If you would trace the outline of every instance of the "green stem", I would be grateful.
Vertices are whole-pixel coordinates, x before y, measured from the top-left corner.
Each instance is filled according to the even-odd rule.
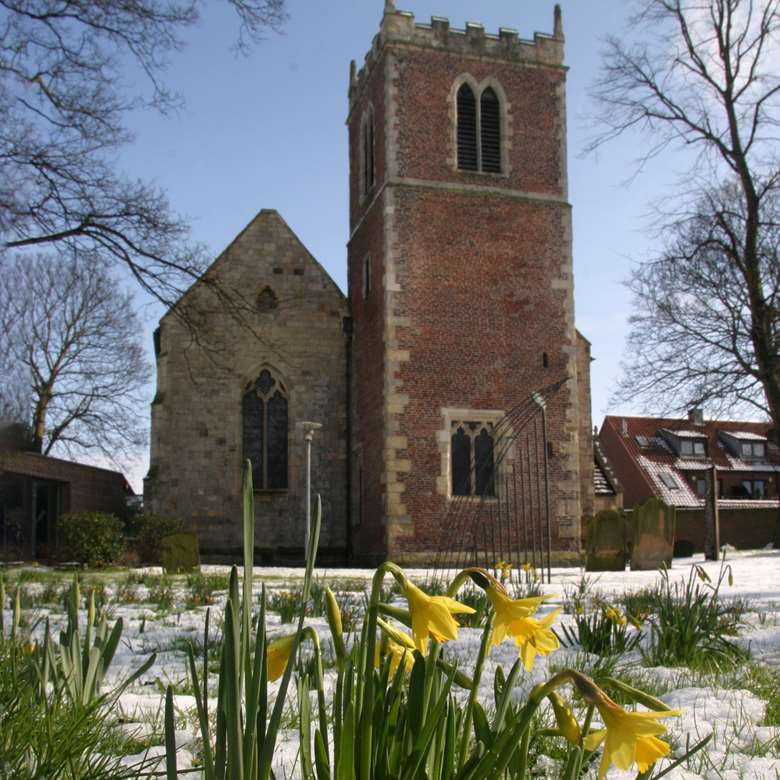
[[[323,742],[327,749],[328,742],[327,723],[327,717],[324,687],[324,679],[321,650],[319,637],[316,631],[310,626],[306,626],[303,630],[302,634],[302,638],[306,637],[311,640],[314,650],[315,668],[315,681],[317,688],[319,716],[319,724],[323,739]]]
[[[382,586],[385,574],[389,572],[403,585],[405,578],[399,567],[390,562],[385,562],[378,567],[373,576],[369,604],[364,623],[365,639],[365,652],[363,672],[363,693],[360,720],[360,780],[371,780],[372,774],[371,760],[373,751],[372,739],[374,691],[373,693],[374,674],[373,667],[376,644],[377,623]]]
[[[479,653],[476,661],[473,678],[466,709],[460,742],[458,758],[458,770],[462,769],[465,763],[473,717],[474,707],[478,692],[492,632],[493,620],[494,615],[492,610],[488,617],[482,636]]]
[[[595,710],[595,705],[591,704],[587,710],[581,733],[582,733],[583,738],[588,735]],[[576,766],[576,770],[572,776],[576,778],[580,776],[585,750],[583,745],[581,744],[578,750],[578,756]]]

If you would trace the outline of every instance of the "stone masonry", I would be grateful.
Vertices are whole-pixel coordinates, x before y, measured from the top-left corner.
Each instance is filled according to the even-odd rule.
[[[274,210],[262,210],[210,267],[204,282],[197,283],[161,321],[157,337],[157,393],[152,405],[151,469],[145,483],[146,506],[153,512],[184,517],[199,534],[202,551],[211,558],[235,559],[241,551],[242,394],[266,367],[283,380],[289,394],[288,458],[289,462],[288,490],[255,491],[256,553],[261,560],[301,559],[305,524],[305,446],[300,421],[317,421],[324,425],[315,438],[312,466],[313,491],[323,494],[322,553],[342,560],[346,546],[347,478],[346,301],[339,289]],[[227,310],[207,282],[218,281],[220,291],[231,300]],[[194,331],[177,313],[185,314],[198,328]]]

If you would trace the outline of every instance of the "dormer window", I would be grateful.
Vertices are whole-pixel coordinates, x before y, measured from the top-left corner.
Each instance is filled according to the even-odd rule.
[[[763,460],[766,456],[766,444],[762,441],[741,441],[740,453],[742,458],[746,460]]]
[[[682,439],[680,442],[680,453],[682,456],[695,457],[706,457],[706,444],[705,440],[687,439]]]

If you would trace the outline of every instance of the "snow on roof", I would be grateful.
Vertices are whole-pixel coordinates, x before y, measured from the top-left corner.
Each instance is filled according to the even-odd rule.
[[[677,430],[670,430],[664,427],[663,431],[668,434],[682,438],[688,438],[703,439],[707,438],[707,434],[704,430],[695,431],[679,429]]]
[[[750,441],[767,441],[766,437],[752,432],[744,431],[721,431],[724,435],[730,436],[736,439]]]
[[[593,471],[593,484],[595,495],[615,495],[615,491],[612,487],[606,475],[597,460],[595,461]]]
[[[668,464],[660,463],[650,460],[641,454],[637,459],[638,463],[652,480],[658,495],[664,503],[670,506],[685,507],[697,507],[701,505],[701,500],[693,491],[687,483],[676,471],[674,467]],[[672,480],[678,486],[671,489]]]

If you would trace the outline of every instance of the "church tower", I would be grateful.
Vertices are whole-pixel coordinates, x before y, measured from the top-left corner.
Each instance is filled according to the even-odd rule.
[[[359,72],[352,63],[349,88],[350,236],[348,247],[348,288],[354,327],[352,350],[352,542],[355,559],[388,558],[410,562],[428,560],[449,503],[456,497],[484,498],[489,489],[469,467],[469,452],[490,446],[491,427],[509,410],[559,379],[567,379],[547,404],[553,557],[561,561],[577,557],[586,486],[581,467],[582,431],[590,428],[590,414],[578,406],[578,338],[574,323],[571,216],[567,185],[564,41],[560,12],[556,7],[553,33],[522,40],[515,30],[502,28],[494,35],[475,22],[456,30],[440,16],[423,25],[387,0],[379,32]],[[462,450],[458,437],[468,437]]]

